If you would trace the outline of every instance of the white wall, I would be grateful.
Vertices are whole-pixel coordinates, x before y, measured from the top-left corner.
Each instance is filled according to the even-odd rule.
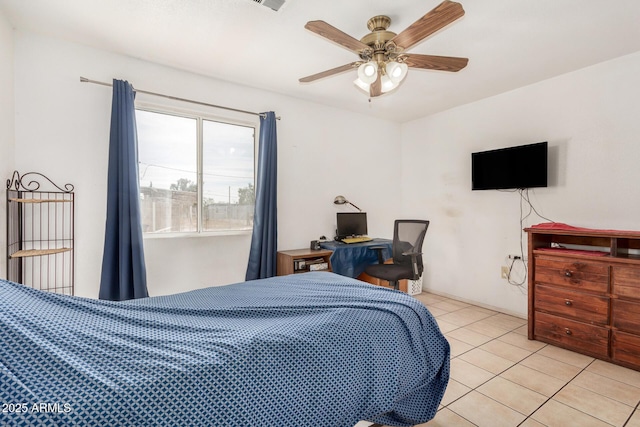
[[[342,194],[368,212],[371,236],[391,237],[393,220],[398,217],[426,218],[432,220],[425,246],[425,288],[522,315],[526,314],[526,294],[500,279],[500,267],[508,254],[520,252],[519,198],[513,193],[470,190],[470,152],[548,140],[551,146],[550,188],[532,190],[532,199],[540,213],[556,221],[589,227],[637,229],[640,201],[637,194],[639,146],[640,54],[631,55],[405,124],[399,125],[259,90],[228,83],[130,58],[20,31],[13,33],[8,23],[0,16],[0,77],[0,125],[0,172],[38,170],[58,182],[76,185],[76,294],[95,298],[98,291],[104,234],[106,177],[111,89],[78,81],[81,75],[96,80],[127,79],[139,88],[251,111],[273,110],[283,118],[278,122],[279,150],[279,249],[302,248],[321,235],[333,236],[336,211],[352,209],[331,204],[335,195]],[[145,245],[150,294],[155,295],[244,280],[250,235],[146,240]],[[368,166],[346,165],[343,159],[355,159]],[[545,221],[531,216],[524,225]],[[138,95],[141,101],[166,102]],[[396,174],[402,164],[402,178]]]
[[[431,222],[424,248],[426,268],[423,287],[434,291],[474,301],[520,315],[527,315],[527,293],[500,278],[500,267],[507,264],[506,255],[519,253],[521,236],[526,250],[526,235],[520,233],[518,193],[491,191],[471,191],[470,160],[472,152],[542,141],[550,143],[550,187],[530,191],[532,201],[540,214],[553,220],[577,226],[614,229],[640,229],[640,167],[640,53],[636,53],[494,97],[405,124],[402,131],[403,214],[428,218]],[[547,221],[533,214],[525,222],[525,226]]]
[[[104,235],[107,161],[111,95],[111,88],[79,82],[79,76],[107,82],[114,78],[128,80],[137,88],[251,111],[274,111],[283,118],[278,122],[279,228],[279,249],[303,248],[321,235],[333,237],[336,211],[349,208],[332,205],[336,194],[343,194],[369,213],[370,234],[391,238],[393,221],[400,209],[399,181],[400,152],[399,125],[255,89],[228,83],[91,48],[17,31],[15,35],[15,152],[16,168],[21,171],[40,171],[56,182],[75,184],[76,197],[76,294],[95,298],[98,293]],[[144,241],[149,291],[153,295],[172,293],[199,287],[225,284],[244,280],[250,242],[250,235],[219,237],[156,239]],[[370,165],[363,168],[347,167],[341,159],[356,158]],[[138,96],[138,100],[164,103],[163,99]],[[10,106],[0,106],[10,111]]]
[[[0,9],[0,177],[6,178],[0,182],[4,183],[6,179],[10,177],[13,170],[14,150],[13,152],[14,140],[14,70],[13,29]],[[6,278],[6,244],[0,244],[0,278]],[[2,230],[4,230],[6,222],[6,205],[4,202],[0,204],[0,222]],[[2,236],[0,242],[5,242],[6,231],[3,231]]]

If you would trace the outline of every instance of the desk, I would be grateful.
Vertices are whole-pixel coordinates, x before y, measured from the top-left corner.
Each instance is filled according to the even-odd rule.
[[[382,250],[382,256],[384,260],[388,259],[392,257],[392,240],[376,238],[368,242],[347,244],[337,241],[331,241],[321,242],[320,246],[325,249],[333,251],[330,259],[332,271],[338,274],[354,278],[360,276],[368,265],[375,264],[378,262],[377,251],[369,248],[372,246],[383,246],[386,248]]]

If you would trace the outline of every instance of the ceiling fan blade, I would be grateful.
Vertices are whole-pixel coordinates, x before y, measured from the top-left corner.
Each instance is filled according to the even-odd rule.
[[[380,72],[378,72],[376,80],[372,83],[370,85],[370,96],[372,97],[376,97],[381,95],[382,93],[382,89],[381,76]]]
[[[404,62],[408,67],[416,68],[456,72],[466,67],[468,63],[468,58],[441,56],[414,54],[407,54],[405,58]]]
[[[357,62],[353,62],[345,65],[328,70],[312,75],[299,79],[299,82],[303,83],[307,83],[311,82],[327,77],[348,71],[356,67],[358,64]]]
[[[461,4],[446,0],[394,37],[392,41],[403,50],[407,50],[430,35],[463,16],[465,13]]]
[[[327,39],[336,43],[349,50],[358,54],[366,50],[372,50],[369,46],[336,28],[325,22],[320,20],[316,21],[309,21],[305,26],[305,28]]]

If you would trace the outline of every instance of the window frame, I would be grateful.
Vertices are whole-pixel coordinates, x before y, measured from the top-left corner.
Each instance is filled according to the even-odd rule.
[[[143,239],[190,238],[241,235],[252,235],[253,225],[250,229],[240,230],[203,230],[203,147],[203,120],[212,121],[226,124],[253,128],[254,132],[253,139],[253,185],[255,190],[257,182],[258,151],[260,122],[258,116],[254,121],[238,118],[232,115],[221,115],[198,109],[189,109],[148,102],[135,102],[134,109],[153,113],[170,115],[190,119],[195,119],[197,125],[196,134],[197,200],[198,218],[196,231],[186,231],[163,233],[156,233],[142,232]],[[138,167],[141,161],[138,157]],[[138,183],[140,186],[140,180],[138,176]]]

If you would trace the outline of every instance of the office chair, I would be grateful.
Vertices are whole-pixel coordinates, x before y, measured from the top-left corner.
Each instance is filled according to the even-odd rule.
[[[384,264],[382,257],[382,251],[383,247],[374,246],[370,248],[378,251],[378,264],[368,265],[365,270],[365,273],[373,277],[388,281],[393,288],[397,290],[399,280],[405,279],[414,280],[419,279],[423,271],[422,246],[425,235],[429,225],[429,221],[423,220],[395,220],[394,225],[394,234],[392,248],[393,264]]]

